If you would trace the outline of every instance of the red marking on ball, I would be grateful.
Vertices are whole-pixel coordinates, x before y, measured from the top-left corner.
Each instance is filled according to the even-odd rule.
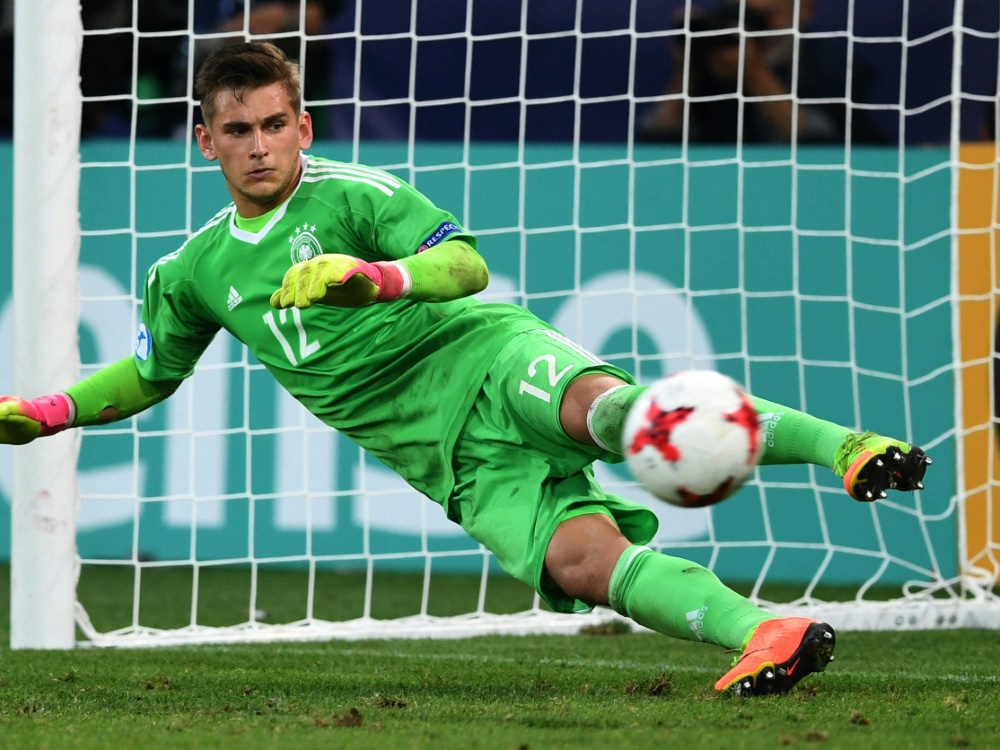
[[[747,432],[749,445],[747,464],[754,464],[758,451],[759,435],[758,414],[746,396],[740,393],[741,406],[738,410],[724,414],[726,420],[742,428]]]
[[[637,431],[629,448],[630,453],[636,453],[649,444],[659,451],[665,460],[673,462],[680,458],[680,450],[670,441],[671,433],[676,427],[687,419],[695,411],[690,407],[679,407],[668,411],[661,408],[654,402],[649,405],[646,415],[646,425]]]
[[[730,494],[733,483],[733,478],[731,477],[723,481],[716,489],[709,493],[701,494],[693,493],[682,487],[677,488],[677,493],[686,507],[702,507],[714,504],[726,498]]]

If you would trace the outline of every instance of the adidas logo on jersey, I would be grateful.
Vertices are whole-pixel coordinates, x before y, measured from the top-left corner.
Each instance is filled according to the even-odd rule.
[[[244,300],[235,288],[231,286],[228,295],[228,310],[231,312]]]

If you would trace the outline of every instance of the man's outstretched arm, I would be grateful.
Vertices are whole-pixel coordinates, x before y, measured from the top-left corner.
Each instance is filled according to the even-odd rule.
[[[130,417],[165,399],[176,391],[182,381],[151,382],[142,377],[136,367],[134,358],[130,356],[104,368],[63,392],[28,400],[12,396],[0,396],[0,444],[25,444],[37,438],[55,434],[67,428],[105,424]]]
[[[323,254],[292,266],[285,275],[282,285],[271,297],[271,305],[279,309],[291,307],[306,308],[315,303],[341,307],[360,307],[375,302],[384,302],[404,298],[420,301],[445,301],[472,295],[486,288],[489,276],[485,261],[469,243],[456,239],[446,241],[421,253],[399,260],[370,263],[353,256],[338,254]]]

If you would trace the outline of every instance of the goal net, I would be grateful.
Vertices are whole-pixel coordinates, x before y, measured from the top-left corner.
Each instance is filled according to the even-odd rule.
[[[16,355],[0,364],[0,392],[35,397],[116,361],[133,349],[145,270],[230,201],[221,173],[197,153],[190,132],[200,116],[189,85],[201,53],[234,38],[275,39],[303,63],[306,103],[318,130],[311,153],[393,171],[454,214],[477,236],[492,273],[483,299],[523,304],[585,347],[648,382],[685,367],[717,368],[763,398],[920,444],[934,460],[925,490],[865,505],[853,502],[831,471],[811,466],[763,467],[734,497],[711,509],[679,510],[649,498],[622,466],[596,465],[597,478],[608,490],[650,506],[661,520],[654,548],[699,562],[776,612],[822,617],[840,629],[999,627],[1000,525],[995,378],[1000,164],[995,144],[998,22],[996,3],[850,2],[787,4],[788,15],[719,2],[546,3],[434,0],[390,4],[290,2],[278,26],[266,26],[252,2],[231,19],[205,18],[197,0],[161,17],[125,2],[116,14],[53,23],[49,6],[17,4],[19,48],[41,79],[17,78],[14,219],[13,282],[0,278],[0,340],[15,341]],[[0,450],[0,493],[11,505],[14,647],[138,645],[281,639],[463,636],[482,633],[569,632],[613,618],[609,610],[578,617],[553,615],[429,501],[287,397],[244,347],[222,334],[175,396],[131,420]],[[82,93],[65,78],[83,45]]]

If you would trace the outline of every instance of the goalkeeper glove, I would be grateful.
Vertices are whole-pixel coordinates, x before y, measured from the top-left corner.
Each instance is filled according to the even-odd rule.
[[[293,265],[285,274],[281,287],[271,296],[270,305],[279,309],[292,307],[307,308],[315,303],[348,308],[361,307],[371,303],[398,299],[408,294],[411,283],[409,276],[400,264],[392,262],[380,262],[370,263],[352,256],[340,254],[325,254]]]
[[[37,438],[59,433],[72,423],[75,407],[71,400],[62,393],[41,397],[30,401],[11,396],[0,396],[0,444],[23,445]]]

